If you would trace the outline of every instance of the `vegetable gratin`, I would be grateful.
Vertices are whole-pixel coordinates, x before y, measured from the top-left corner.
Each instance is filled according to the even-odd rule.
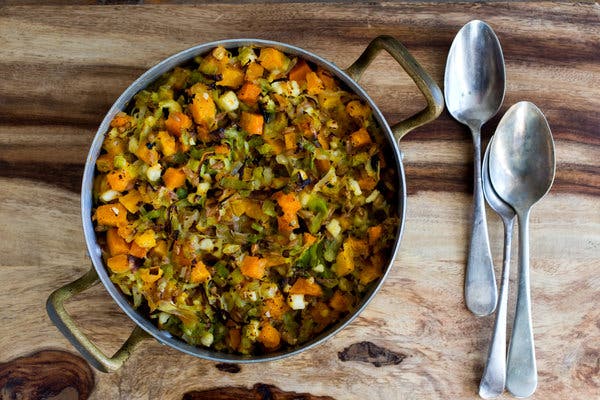
[[[368,104],[349,91],[326,70],[273,48],[242,47],[232,52],[219,46],[187,66],[176,68],[136,95],[125,111],[115,115],[96,163],[93,219],[111,280],[128,296],[133,305],[159,327],[191,344],[229,353],[260,354],[297,346],[312,339],[350,313],[381,276],[392,252],[399,225],[396,169]]]

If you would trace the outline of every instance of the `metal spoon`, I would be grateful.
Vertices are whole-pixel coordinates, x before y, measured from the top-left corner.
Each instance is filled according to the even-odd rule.
[[[465,25],[458,33],[453,42],[448,55],[444,80],[446,105],[450,113],[455,119],[469,127],[472,133],[474,148],[474,205],[469,254],[465,278],[465,300],[468,309],[476,315],[482,316],[491,314],[495,310],[497,299],[497,290],[488,236],[481,180],[481,126],[497,113],[503,101],[505,89],[505,72],[503,55],[498,39],[490,26],[480,20],[474,20]]]
[[[490,181],[488,160],[491,141],[485,151],[482,168],[483,192],[488,205],[501,217],[504,227],[504,240],[503,263],[499,296],[492,337],[489,348],[487,361],[479,387],[479,395],[486,399],[497,397],[504,392],[506,376],[506,338],[507,316],[508,290],[510,265],[511,245],[515,216],[514,210],[499,197],[492,186]]]
[[[492,184],[498,195],[515,210],[519,224],[519,278],[516,311],[508,354],[506,384],[507,389],[516,397],[527,397],[534,393],[537,385],[537,374],[532,326],[529,269],[529,216],[531,207],[547,193],[552,185],[555,173],[554,141],[548,124],[542,112],[531,102],[519,102],[508,110],[498,125],[489,155],[489,171]]]

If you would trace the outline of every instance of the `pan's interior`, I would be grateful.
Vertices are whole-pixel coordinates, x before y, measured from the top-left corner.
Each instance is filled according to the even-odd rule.
[[[399,247],[404,224],[406,195],[405,188],[405,178],[399,149],[388,125],[379,110],[364,90],[344,72],[335,65],[303,49],[277,42],[254,39],[236,39],[203,44],[186,50],[168,58],[150,69],[134,82],[116,101],[106,115],[98,129],[87,157],[82,184],[82,219],[87,247],[94,266],[102,282],[112,297],[131,319],[160,342],[194,356],[221,362],[232,362],[245,363],[274,360],[295,354],[319,344],[337,333],[359,315],[380,288],[391,268]],[[92,201],[92,189],[96,158],[99,156],[104,136],[113,117],[120,111],[126,109],[130,100],[140,91],[152,83],[163,74],[177,66],[189,63],[195,56],[203,54],[215,47],[220,46],[230,49],[249,45],[274,47],[286,53],[299,56],[328,70],[332,73],[352,91],[369,103],[378,122],[383,136],[381,144],[386,152],[386,160],[395,163],[397,186],[396,196],[397,214],[400,222],[396,232],[396,238],[382,276],[365,295],[355,310],[337,323],[311,340],[297,347],[277,352],[256,356],[247,356],[218,352],[191,345],[165,331],[159,330],[149,319],[132,307],[129,301],[111,281],[102,260],[100,247],[97,242],[91,218]]]

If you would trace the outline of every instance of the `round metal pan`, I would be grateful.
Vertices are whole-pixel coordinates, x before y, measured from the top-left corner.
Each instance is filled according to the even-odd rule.
[[[405,219],[406,190],[402,156],[398,146],[399,140],[411,130],[434,120],[443,111],[443,95],[437,85],[400,42],[389,36],[379,36],[371,42],[360,57],[347,70],[342,70],[333,63],[301,48],[277,42],[255,39],[236,39],[206,43],[187,49],[164,60],[147,71],[128,87],[109,110],[98,129],[87,157],[83,177],[81,195],[81,211],[86,244],[93,266],[84,276],[54,291],[47,300],[47,313],[58,328],[93,366],[104,372],[118,370],[141,340],[152,337],[164,344],[190,355],[219,362],[249,363],[275,360],[296,354],[313,347],[332,337],[357,317],[379,290],[391,268],[400,245]],[[145,316],[134,309],[128,300],[111,281],[102,260],[100,247],[97,242],[91,217],[92,211],[92,191],[96,160],[99,155],[104,137],[114,116],[125,108],[134,95],[174,67],[188,63],[196,56],[205,54],[213,48],[219,46],[231,49],[250,45],[261,47],[274,47],[288,54],[299,56],[329,71],[360,97],[369,104],[385,138],[387,149],[394,161],[398,179],[396,196],[398,217],[400,221],[391,253],[383,269],[383,275],[373,287],[363,298],[355,310],[336,324],[308,342],[297,347],[263,355],[255,356],[229,354],[191,345],[165,331],[160,330]],[[74,295],[94,285],[101,282],[123,311],[136,323],[136,327],[122,347],[111,357],[107,356],[85,336],[64,308],[64,302]],[[403,68],[414,81],[427,101],[426,109],[390,127],[378,108],[362,87],[357,82],[370,63],[381,50],[387,51]]]

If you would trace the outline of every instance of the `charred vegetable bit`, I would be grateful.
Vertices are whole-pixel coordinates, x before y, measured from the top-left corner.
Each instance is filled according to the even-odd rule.
[[[384,143],[370,107],[322,68],[276,49],[245,47],[234,50],[219,47],[195,59],[194,64],[172,70],[135,97],[127,110],[114,116],[96,164],[93,219],[111,280],[159,327],[192,344],[230,353],[259,354],[301,345],[352,312],[372,285],[380,278],[391,251],[398,226],[395,171],[386,156]]]

